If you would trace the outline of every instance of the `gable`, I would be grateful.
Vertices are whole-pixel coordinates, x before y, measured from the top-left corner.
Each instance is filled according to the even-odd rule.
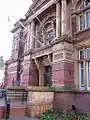
[[[27,17],[32,15],[33,14],[32,10],[34,10],[36,12],[37,11],[47,3],[51,0],[33,0],[33,2],[26,14],[25,16]]]

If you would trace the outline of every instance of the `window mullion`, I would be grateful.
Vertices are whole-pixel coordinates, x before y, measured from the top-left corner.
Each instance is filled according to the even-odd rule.
[[[85,91],[87,89],[87,85],[86,74],[87,73],[86,70],[86,61],[83,62],[84,66],[84,85]]]
[[[85,60],[83,61],[84,67],[84,84],[85,90],[87,88],[87,84],[86,75],[86,61]],[[86,50],[87,49],[83,48],[84,55],[84,59],[86,59]]]

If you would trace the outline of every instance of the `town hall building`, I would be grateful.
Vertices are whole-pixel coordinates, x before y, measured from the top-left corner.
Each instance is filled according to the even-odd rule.
[[[58,107],[58,105],[61,100],[60,95],[60,91],[63,89],[64,92],[62,93],[64,97],[68,97],[70,102],[71,100],[75,98],[69,98],[69,96],[74,96],[74,92],[68,93],[70,95],[64,95],[65,91],[69,90],[74,91],[78,91],[76,99],[79,101],[76,105],[86,98],[90,98],[89,92],[90,88],[90,2],[85,0],[33,0],[32,4],[29,9],[25,15],[26,17],[25,19],[21,19],[17,22],[14,24],[14,28],[11,32],[13,33],[12,47],[12,51],[10,59],[6,62],[6,70],[5,79],[7,82],[7,86],[22,86],[28,88],[26,87],[33,86],[46,86],[61,89],[55,93],[54,98],[55,96],[55,107]],[[86,100],[87,104],[89,103]],[[83,92],[83,96],[82,98],[82,94]],[[87,111],[89,110],[84,109]],[[19,24],[20,21],[21,24]]]

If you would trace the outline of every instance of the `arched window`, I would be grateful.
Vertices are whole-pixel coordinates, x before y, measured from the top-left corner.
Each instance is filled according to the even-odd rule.
[[[48,41],[48,43],[53,42],[55,40],[56,32],[56,18],[54,17],[50,17],[52,18],[48,18],[50,19],[45,23],[45,27],[47,31],[46,37],[46,41]]]

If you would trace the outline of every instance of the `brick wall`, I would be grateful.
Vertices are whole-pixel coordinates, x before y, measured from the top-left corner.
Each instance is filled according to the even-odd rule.
[[[74,69],[73,63],[61,62],[59,63],[57,63],[53,64],[52,69],[52,85],[56,85],[60,86],[58,85],[62,86],[67,85],[65,86],[72,85],[73,87],[74,83],[74,72],[73,67]]]
[[[22,75],[22,77],[20,85],[23,86],[30,86],[28,85],[33,86],[37,86],[39,84],[38,77],[38,73],[37,69],[30,69],[28,66],[26,69],[25,67]]]
[[[90,93],[88,92],[75,92],[77,93],[73,92],[67,92],[63,91],[65,92],[55,92],[54,97],[54,109],[64,109],[65,110],[69,108],[67,107],[72,107],[70,106],[75,105],[76,107],[76,108],[85,113],[90,113]]]

